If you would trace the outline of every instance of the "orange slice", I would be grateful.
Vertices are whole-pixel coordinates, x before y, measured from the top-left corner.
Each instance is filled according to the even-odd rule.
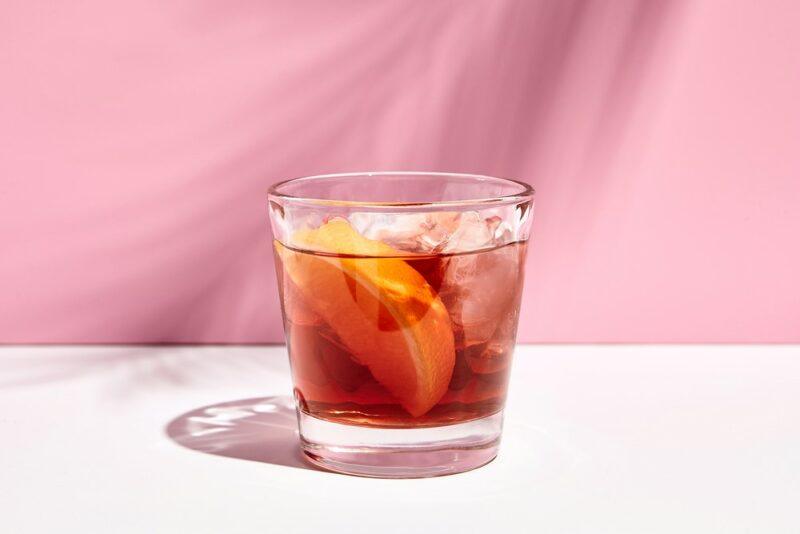
[[[388,390],[412,416],[421,416],[430,410],[446,393],[455,362],[454,338],[447,310],[435,292],[418,272],[397,256],[399,252],[386,244],[364,238],[343,219],[334,219],[317,229],[297,231],[292,237],[291,244],[301,249],[348,256],[319,255],[292,250],[275,241],[275,246],[286,274],[301,292],[306,302],[334,331],[347,348],[360,363],[368,367],[374,378]]]

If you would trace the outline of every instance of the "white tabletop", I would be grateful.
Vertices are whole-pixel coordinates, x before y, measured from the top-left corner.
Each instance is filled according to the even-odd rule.
[[[800,346],[550,346],[517,347],[502,449],[498,459],[482,469],[454,476],[421,480],[371,480],[312,470],[298,458],[292,413],[285,407],[291,387],[284,347],[7,347],[0,349],[0,526],[2,532],[135,532],[139,533],[344,532],[709,533],[800,533]],[[190,416],[208,425],[210,432],[191,437],[183,429]]]

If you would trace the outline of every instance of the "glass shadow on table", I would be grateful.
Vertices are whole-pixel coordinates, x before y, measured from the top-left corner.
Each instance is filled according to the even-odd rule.
[[[200,452],[220,456],[313,470],[318,470],[305,461],[299,448],[296,416],[293,400],[286,396],[267,397],[237,400],[200,407],[180,415],[168,423],[165,430],[168,437],[181,446]]]

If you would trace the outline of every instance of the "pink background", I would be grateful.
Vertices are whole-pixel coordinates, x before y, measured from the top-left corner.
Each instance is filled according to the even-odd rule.
[[[520,336],[521,341],[777,342],[800,340],[800,1],[408,1],[120,1],[36,2],[5,0],[0,29],[0,342],[282,342],[264,194],[270,182],[298,175],[353,170],[432,170],[477,172],[522,178],[536,185],[538,200]]]

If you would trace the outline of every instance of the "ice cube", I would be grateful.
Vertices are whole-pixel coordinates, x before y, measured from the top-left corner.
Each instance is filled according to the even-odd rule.
[[[506,246],[491,250],[452,256],[445,262],[443,280],[439,293],[449,310],[453,322],[464,331],[464,342],[467,346],[486,342],[494,333],[500,321],[518,296],[521,289],[519,250],[518,246]]]
[[[431,253],[439,253],[447,243],[454,232],[458,228],[461,213],[455,212],[433,212],[426,214],[425,227],[425,232],[417,237],[417,245],[421,251]]]
[[[459,213],[451,212],[390,214],[357,212],[351,214],[348,218],[353,227],[362,235],[369,239],[381,241],[397,249],[417,253],[435,253],[452,235],[457,228]]]
[[[512,302],[508,310],[500,319],[490,340],[484,344],[474,345],[478,350],[466,351],[466,360],[473,373],[484,375],[495,373],[507,370],[511,359],[515,342],[518,319],[518,302]]]
[[[442,252],[449,253],[454,253],[478,250],[482,248],[487,248],[493,244],[493,228],[475,211],[461,212],[456,219],[450,234],[441,248]]]
[[[395,214],[388,214],[369,212],[365,213],[357,212],[349,215],[348,219],[353,226],[360,234],[369,239],[380,241],[400,250],[412,250],[416,245],[416,238],[426,231],[424,213]]]
[[[486,219],[476,211],[456,212],[448,211],[421,213],[388,214],[372,212],[356,212],[349,215],[348,220],[359,233],[369,239],[381,241],[397,249],[417,253],[460,253],[489,248],[508,243],[512,240],[513,232],[511,225],[493,211],[487,210]]]

